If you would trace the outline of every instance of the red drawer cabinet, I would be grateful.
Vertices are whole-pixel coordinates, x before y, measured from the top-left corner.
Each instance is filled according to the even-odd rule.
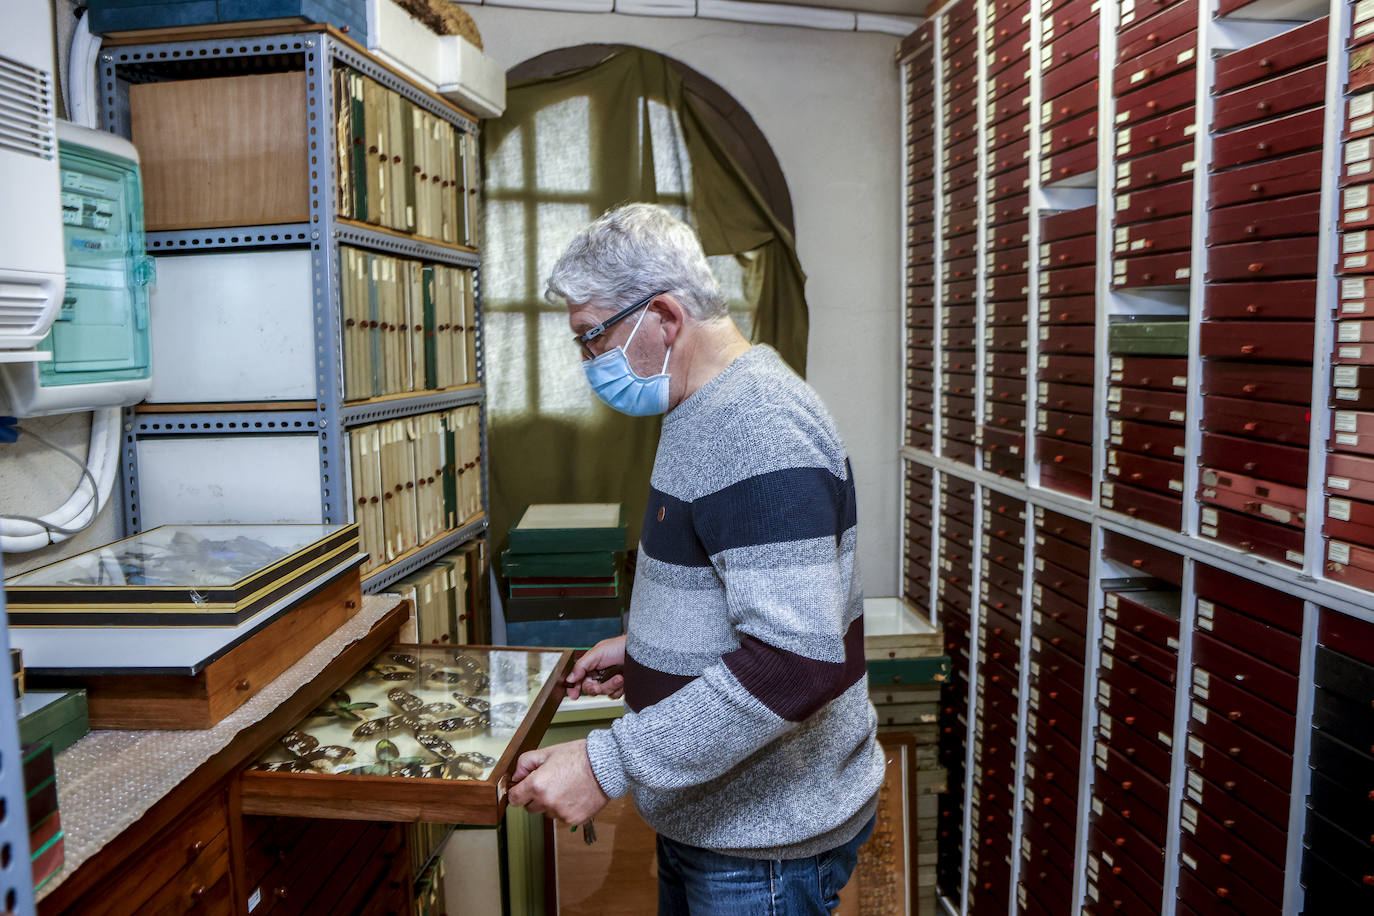
[[[1113,254],[1126,257],[1140,255],[1191,251],[1192,239],[1191,219],[1187,217],[1174,217],[1117,227],[1113,232]]]
[[[1213,143],[1212,169],[1224,169],[1244,164],[1278,158],[1322,147],[1325,112],[1319,108],[1289,115],[1257,125],[1241,128],[1216,137]]]
[[[1219,396],[1204,397],[1202,424],[1203,428],[1212,431],[1296,445],[1305,447],[1309,441],[1311,412],[1307,405],[1259,401]]]
[[[1108,413],[1112,416],[1124,420],[1181,425],[1185,418],[1186,394],[1182,392],[1129,388],[1112,385],[1108,388],[1107,397]]]
[[[1097,211],[1095,205],[1072,210],[1058,212],[1042,217],[1042,243],[1063,241],[1083,236],[1095,236],[1097,224]]]
[[[1190,250],[1153,255],[1144,255],[1132,257],[1114,257],[1112,264],[1112,284],[1115,289],[1187,286],[1192,275]]]
[[[1123,9],[1118,29],[1117,48],[1118,60],[1124,61],[1137,57],[1182,35],[1196,31],[1198,20],[1197,0],[1184,0],[1167,4],[1162,8],[1148,0],[1135,0],[1137,11],[1129,14]]]
[[[1314,329],[1312,322],[1204,321],[1200,330],[1200,352],[1206,357],[1230,359],[1290,362],[1310,362],[1312,358]]]
[[[1090,414],[1092,410],[1093,391],[1091,386],[1072,385],[1048,382],[1037,382],[1037,404],[1050,409],[1085,414]]]
[[[1163,527],[1176,529],[1181,525],[1182,513],[1182,501],[1176,497],[1116,482],[1103,481],[1101,492],[1101,504],[1106,508]]]
[[[1180,426],[1138,422],[1113,418],[1109,423],[1109,443],[1118,448],[1150,456],[1182,458],[1185,453],[1185,430]]]
[[[1230,206],[1214,209],[1209,216],[1209,246],[1256,240],[1282,238],[1317,234],[1320,228],[1320,195],[1314,192],[1291,197]]]
[[[1078,113],[1070,119],[1063,119],[1043,128],[1041,134],[1041,155],[1052,155],[1087,144],[1095,143],[1098,132],[1098,118],[1095,110],[1089,110],[1082,113]],[[1095,86],[1087,86],[1086,89],[1095,89]]]
[[[1189,105],[1171,112],[1139,122],[1116,131],[1115,138],[1115,154],[1117,159],[1125,159],[1185,144],[1192,144],[1197,127],[1195,106]]]
[[[1088,444],[1092,443],[1093,429],[1092,419],[1089,415],[1068,413],[1060,411],[1037,410],[1037,432],[1049,436],[1075,443]]]
[[[1203,365],[1202,390],[1204,394],[1309,405],[1312,391],[1312,369],[1307,365],[1266,365],[1261,367],[1252,364],[1206,360]],[[1348,380],[1358,382],[1358,378],[1353,376]]]
[[[1108,449],[1107,456],[1106,477],[1111,480],[1159,492],[1181,494],[1183,490],[1183,463],[1179,460],[1155,458],[1117,449]]]
[[[1277,75],[1325,60],[1328,48],[1328,21],[1326,16],[1244,49],[1223,55],[1215,63],[1213,91],[1221,93],[1268,80]]]
[[[1096,313],[1096,298],[1091,294],[1060,296],[1056,295],[1046,296],[1042,294],[1039,301],[1040,309],[1039,317],[1042,324],[1090,324],[1094,322]]]
[[[1063,94],[1086,83],[1097,80],[1099,55],[1095,45],[1090,52],[1071,59],[1042,75],[1042,93],[1044,98],[1052,98]]]
[[[1097,151],[1096,140],[1066,150],[1047,155],[1042,158],[1041,179],[1043,184],[1050,185],[1066,180],[1075,176],[1089,173],[1096,169]]]
[[[1192,70],[1196,64],[1196,34],[1184,34],[1117,65],[1113,75],[1113,87],[1116,95],[1120,96],[1145,83],[1161,80],[1185,69]]]
[[[1118,96],[1116,107],[1115,126],[1119,129],[1166,113],[1172,110],[1195,104],[1196,94],[1196,74],[1190,69],[1174,73],[1162,79],[1156,80]]]
[[[1112,356],[1109,362],[1109,381],[1117,385],[1136,388],[1152,388],[1166,390],[1181,390],[1187,387],[1187,360],[1183,358],[1163,357],[1130,357]]]
[[[1099,34],[1098,16],[1095,14],[1067,31],[1059,31],[1048,35],[1043,39],[1041,53],[1042,69],[1046,72],[1050,72],[1076,58],[1087,55],[1097,56]]]
[[[1159,22],[1166,14],[1173,18],[1180,12],[1186,13],[1191,12],[1195,21],[1197,10],[1194,0],[1183,2],[1179,0],[1123,0],[1120,5],[1118,31],[1124,33],[1133,26],[1140,27],[1144,25],[1159,28]]]
[[[1040,123],[1044,127],[1069,123],[1084,114],[1096,114],[1098,99],[1098,86],[1094,83],[1089,83],[1057,96],[1049,97],[1041,104]]]
[[[1205,466],[1230,471],[1257,478],[1300,487],[1306,485],[1307,473],[1307,448],[1252,440],[1216,433],[1205,432],[1202,437],[1202,462]]]
[[[1188,214],[1192,211],[1193,179],[1187,178],[1169,184],[1131,192],[1114,195],[1115,207],[1115,221],[1118,225],[1140,221]]]
[[[1242,282],[1207,285],[1204,295],[1203,320],[1250,319],[1313,319],[1316,312],[1316,279],[1296,279],[1264,282]]]
[[[1091,385],[1095,376],[1095,358],[1091,356],[1059,355],[1041,354],[1037,360],[1037,378],[1041,380]],[[1042,333],[1052,329],[1042,328]]]

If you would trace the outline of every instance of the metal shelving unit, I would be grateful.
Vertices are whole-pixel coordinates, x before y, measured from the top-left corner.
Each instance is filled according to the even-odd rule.
[[[1191,271],[1186,292],[1181,287],[1173,294],[1178,303],[1187,302],[1189,345],[1182,526],[1176,531],[1103,507],[1100,493],[1105,474],[1108,371],[1107,318],[1124,307],[1111,287],[1115,195],[1112,189],[1115,144],[1113,72],[1116,61],[1118,3],[1099,4],[1097,172],[1091,187],[1081,176],[1067,183],[1043,185],[1040,178],[1041,4],[1031,4],[1030,218],[1025,482],[1004,478],[985,468],[981,446],[968,463],[944,455],[941,440],[943,295],[942,152],[945,133],[941,48],[950,5],[930,15],[934,37],[935,159],[934,375],[929,406],[936,422],[930,450],[899,446],[903,467],[919,466],[932,474],[930,568],[940,570],[941,480],[947,476],[976,484],[976,507],[989,491],[1025,501],[1027,510],[1021,616],[1021,650],[1009,913],[1017,915],[1026,759],[1034,543],[1033,508],[1042,507],[1093,526],[1078,787],[1079,821],[1074,851],[1072,900],[1059,902],[1067,912],[1081,912],[1087,904],[1088,801],[1092,797],[1104,578],[1119,575],[1103,555],[1104,537],[1119,533],[1182,558],[1180,641],[1178,650],[1161,916],[1174,916],[1181,867],[1182,807],[1186,797],[1194,633],[1198,596],[1194,582],[1199,564],[1229,572],[1304,601],[1282,913],[1302,912],[1301,868],[1310,772],[1307,761],[1312,719],[1318,615],[1336,613],[1374,622],[1374,594],[1324,576],[1325,467],[1331,408],[1332,316],[1337,294],[1337,216],[1350,5],[1336,0],[1315,9],[1245,7],[1252,20],[1216,20],[1216,0],[1203,0],[1198,13]],[[1300,569],[1201,536],[1197,494],[1200,474],[1203,363],[1199,346],[1208,249],[1208,189],[1215,57],[1225,52],[1247,47],[1328,13],[1330,18],[1326,76],[1320,247],[1318,256],[1304,562]],[[1093,390],[1092,498],[1085,500],[1041,485],[1035,444],[1040,213],[1075,208],[1097,203],[1096,368]],[[976,694],[980,664],[978,645],[979,583],[974,588],[969,660],[968,743],[964,792],[963,894],[958,902],[942,896],[943,911],[953,916],[971,913],[969,875],[977,851],[971,850],[968,800],[973,797]],[[987,376],[983,331],[988,193],[979,189],[978,378]],[[978,0],[979,73],[987,74],[981,35],[996,7]],[[987,93],[984,81],[978,106],[980,133],[987,125]],[[932,619],[938,615],[937,575],[932,575],[929,599]],[[982,543],[982,512],[974,511],[974,546]],[[989,155],[985,147],[978,152],[984,186]],[[902,511],[901,557],[909,545]],[[985,404],[980,385],[979,423]]]
[[[314,337],[315,409],[272,409],[269,404],[237,405],[226,411],[142,412],[136,407],[125,410],[122,462],[125,533],[141,531],[138,441],[155,437],[252,435],[273,432],[311,433],[318,441],[320,521],[339,524],[353,518],[340,475],[347,473],[345,431],[349,427],[485,402],[480,257],[474,249],[407,235],[346,219],[337,212],[337,165],[331,139],[335,66],[342,65],[359,72],[468,134],[476,131],[478,123],[391,70],[345,40],[320,28],[252,38],[219,37],[112,47],[101,53],[98,65],[104,130],[130,136],[129,86],[133,82],[173,79],[189,73],[291,69],[305,72],[309,162],[309,220],[301,223],[149,232],[148,250],[156,254],[275,248],[309,248],[312,279],[310,304]],[[343,401],[339,244],[474,270],[477,385],[352,403]],[[365,579],[366,590],[377,590],[486,531],[486,513]],[[486,410],[482,410],[480,431],[483,456],[487,451]],[[486,506],[487,467],[483,461],[483,499]],[[331,125],[318,133],[314,124]]]

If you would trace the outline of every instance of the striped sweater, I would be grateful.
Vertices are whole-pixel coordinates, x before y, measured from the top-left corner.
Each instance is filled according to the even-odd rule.
[[[856,523],[855,491],[844,445],[818,396],[767,347],[755,346],[665,416],[644,523],[628,627],[625,672],[627,714],[606,731],[593,732],[587,741],[590,761],[598,782],[610,798],[630,793],[644,819],[663,836],[686,844],[749,858],[801,858],[829,850],[853,838],[873,813],[885,769],[864,670],[861,585],[855,563]]]

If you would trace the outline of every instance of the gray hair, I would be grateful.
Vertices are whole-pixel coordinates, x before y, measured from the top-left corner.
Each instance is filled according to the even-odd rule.
[[[673,293],[690,316],[701,321],[725,316],[728,312],[725,297],[693,229],[660,205],[633,203],[611,210],[578,232],[555,265],[547,281],[546,298],[552,303],[561,299],[571,306],[592,303],[614,311],[662,290]]]

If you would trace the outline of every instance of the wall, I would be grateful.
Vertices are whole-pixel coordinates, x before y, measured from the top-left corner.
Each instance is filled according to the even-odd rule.
[[[747,109],[771,144],[785,174],[794,204],[798,253],[806,274],[811,318],[807,375],[834,415],[850,451],[859,493],[860,559],[868,595],[896,595],[899,506],[900,280],[900,138],[899,75],[893,59],[900,40],[891,36],[698,20],[549,12],[465,5],[481,30],[485,52],[507,68],[551,49],[593,42],[622,43],[646,47],[685,62],[726,89]]]
[[[81,473],[75,464],[30,438],[22,436],[17,444],[0,445],[0,512],[34,516],[53,510],[63,503],[78,483]],[[12,575],[112,541],[120,536],[120,490],[116,485],[110,502],[90,528],[63,544],[28,553],[3,555],[4,574]],[[78,413],[57,417],[26,420],[21,424],[74,453],[79,458],[85,458],[92,414]],[[73,0],[55,0],[56,50],[60,81],[65,88],[67,59],[75,17]]]

